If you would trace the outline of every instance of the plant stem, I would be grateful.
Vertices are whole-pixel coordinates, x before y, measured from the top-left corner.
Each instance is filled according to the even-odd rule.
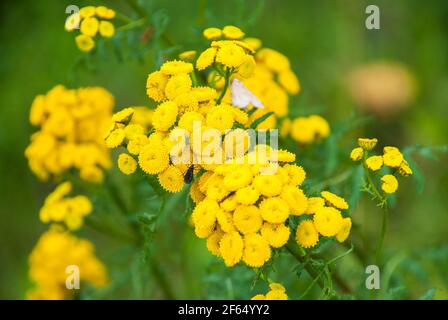
[[[146,22],[146,18],[143,18],[133,21],[130,22],[117,28],[117,32],[121,32],[130,30],[134,28],[136,28],[142,26]]]
[[[126,0],[126,1],[131,8],[141,17],[145,17],[146,15],[146,13],[144,9],[138,4],[136,0]]]
[[[172,300],[176,299],[174,294],[168,281],[164,273],[160,268],[158,264],[153,260],[154,256],[153,256],[148,259],[150,267],[156,281],[157,281],[161,288],[164,294],[166,299]]]
[[[225,83],[222,91],[218,99],[217,100],[216,104],[219,105],[221,102],[228,88],[230,79],[231,72],[231,68],[226,68],[225,77]]]
[[[379,261],[381,257],[381,253],[384,241],[385,236],[387,231],[389,216],[388,218],[389,212],[387,203],[386,201],[382,208],[383,210],[382,223],[381,234],[379,240],[378,238],[378,243],[376,249],[375,259],[377,266],[379,263]]]
[[[287,249],[296,260],[301,263],[304,264],[304,267],[307,272],[313,280],[313,282],[316,281],[323,290],[324,286],[324,285],[322,281],[318,277],[318,273],[314,268],[314,267],[306,263],[305,258],[305,256],[300,253],[298,248],[293,243],[289,241],[286,246]]]

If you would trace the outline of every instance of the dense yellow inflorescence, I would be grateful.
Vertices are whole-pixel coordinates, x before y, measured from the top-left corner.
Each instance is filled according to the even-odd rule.
[[[104,146],[103,134],[110,121],[115,98],[105,89],[98,87],[88,87],[76,89],[67,89],[61,84],[52,89],[45,95],[38,95],[33,102],[30,114],[30,121],[32,125],[40,127],[38,131],[32,135],[30,145],[24,150],[31,169],[41,180],[47,180],[53,176],[58,176],[71,169],[76,169],[82,179],[92,182],[101,182],[103,178],[103,169],[109,168],[111,164],[108,149]]]
[[[106,285],[108,281],[106,269],[102,262],[95,256],[93,244],[90,241],[78,238],[64,230],[59,226],[53,226],[41,236],[34,248],[29,257],[29,277],[35,286],[27,292],[27,299],[44,299],[55,300],[72,298],[76,290],[71,290],[66,287],[66,282],[68,275],[65,270],[69,266],[77,266],[79,270],[80,281],[82,286],[88,283],[96,287],[102,287]]]
[[[103,6],[87,6],[82,8],[77,12],[68,17],[65,24],[65,29],[70,32],[79,29],[81,33],[75,38],[76,44],[81,51],[88,52],[95,48],[95,37],[98,35],[104,38],[110,38],[114,36],[115,32],[115,28],[113,24],[110,20],[114,18],[116,14],[114,10]]]
[[[269,284],[269,288],[270,290],[265,294],[258,294],[252,297],[251,300],[288,300],[288,297],[286,293],[286,290],[283,285],[282,285],[278,283],[271,283]]]

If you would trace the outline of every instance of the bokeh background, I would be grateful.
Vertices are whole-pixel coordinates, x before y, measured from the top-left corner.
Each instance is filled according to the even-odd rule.
[[[197,0],[179,1],[151,1],[149,5],[156,12],[163,12],[169,19],[166,32],[175,44],[193,45],[203,27],[231,24],[242,26],[248,35],[262,38],[265,46],[277,49],[288,56],[302,83],[302,93],[291,102],[290,110],[294,114],[322,113],[332,124],[345,120],[358,108],[347,87],[348,76],[357,67],[373,61],[393,61],[403,65],[415,80],[415,93],[400,112],[376,117],[362,128],[349,131],[338,147],[348,153],[358,135],[376,136],[385,144],[401,146],[412,145],[434,146],[448,144],[448,3],[443,0],[399,0],[393,1],[325,0],[211,1]],[[65,9],[70,3],[81,6],[100,1],[19,1],[8,0],[0,2],[0,206],[0,299],[21,299],[30,285],[27,278],[27,257],[39,235],[47,228],[38,221],[38,211],[52,184],[39,182],[29,169],[23,154],[33,130],[28,120],[29,109],[34,96],[46,92],[56,84],[75,86],[97,85],[105,87],[115,95],[117,108],[129,105],[149,105],[145,92],[145,80],[157,62],[150,49],[142,58],[121,62],[113,56],[95,62],[95,69],[76,65],[82,55],[76,48],[73,35],[64,31]],[[448,220],[447,204],[448,184],[447,154],[434,152],[438,159],[433,160],[418,155],[414,157],[424,179],[419,174],[418,181],[409,179],[400,187],[397,204],[392,211],[390,228],[386,241],[386,248],[394,248],[395,252],[435,252],[441,260],[437,263],[447,270]],[[375,236],[379,225],[379,212],[365,200],[351,213],[367,232]],[[421,278],[413,279],[405,297],[416,298],[434,285],[447,286],[437,270],[424,271]],[[381,30],[367,30],[364,25],[367,4],[377,4],[381,11]],[[200,297],[200,270],[197,277],[179,288],[178,297]],[[183,251],[204,250],[203,258],[195,262],[203,267],[210,261],[203,244],[189,237]],[[113,243],[92,232],[89,236],[97,245],[100,256],[114,250]],[[103,3],[113,8],[132,14],[123,1],[111,0]],[[160,259],[170,265],[170,255],[160,253]],[[195,276],[195,265],[187,264],[191,277]],[[174,269],[171,280],[177,277]],[[364,110],[361,114],[374,114]]]

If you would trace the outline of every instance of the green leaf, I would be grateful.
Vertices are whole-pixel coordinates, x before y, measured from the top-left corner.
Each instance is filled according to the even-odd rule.
[[[250,128],[255,129],[256,129],[257,126],[269,117],[275,113],[273,112],[269,112],[265,114],[259,118],[256,119],[250,126]]]

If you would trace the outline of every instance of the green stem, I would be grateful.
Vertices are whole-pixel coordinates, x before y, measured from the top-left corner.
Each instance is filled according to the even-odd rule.
[[[382,208],[383,210],[382,223],[381,234],[379,240],[378,238],[378,243],[376,249],[375,259],[377,266],[379,263],[379,261],[381,257],[381,254],[384,241],[388,226],[388,224],[389,216],[388,218],[389,212],[387,203],[386,201]]]
[[[313,285],[316,281],[323,290],[324,286],[324,285],[323,281],[321,281],[317,271],[314,268],[314,267],[306,263],[305,258],[305,257],[302,252],[298,251],[301,249],[296,246],[295,246],[293,242],[289,241],[286,246],[287,249],[296,260],[301,263],[304,264],[304,267],[307,272],[313,280]]]
[[[160,268],[158,264],[154,261],[154,256],[148,259],[149,261],[150,267],[156,281],[157,281],[161,288],[164,294],[166,299],[172,300],[176,299],[172,289],[164,273]]]
[[[141,17],[145,17],[146,15],[146,13],[144,9],[138,4],[136,0],[126,0],[126,1],[131,8]]]
[[[226,68],[225,77],[225,83],[222,91],[218,99],[217,100],[216,104],[219,105],[221,102],[228,88],[230,80],[231,70],[230,68]]]
[[[117,28],[117,32],[121,32],[131,30],[131,29],[136,28],[142,26],[146,22],[146,18],[141,18],[141,19],[129,22],[129,23],[124,25]]]
[[[138,243],[138,239],[133,236],[123,233],[107,225],[103,221],[100,223],[89,217],[88,216],[85,220],[86,225],[90,227],[96,231],[113,238],[116,239],[133,244],[137,244]]]

